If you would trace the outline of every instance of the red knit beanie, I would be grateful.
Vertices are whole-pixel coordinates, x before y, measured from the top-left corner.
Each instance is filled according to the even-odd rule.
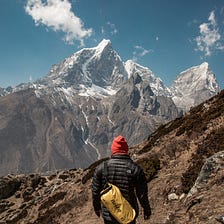
[[[119,136],[115,138],[111,146],[112,155],[113,154],[128,154],[128,145],[125,138],[121,135],[119,135]]]

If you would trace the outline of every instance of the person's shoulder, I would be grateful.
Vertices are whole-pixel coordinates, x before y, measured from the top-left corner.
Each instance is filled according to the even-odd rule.
[[[97,166],[97,169],[101,169],[100,170],[104,169],[105,164],[107,164],[108,167],[109,162],[110,164],[111,158],[106,158],[104,159],[103,159],[101,163]]]
[[[131,162],[130,163],[133,169],[137,172],[138,172],[142,171],[142,167],[135,161],[131,159]]]
[[[100,163],[96,168],[96,170],[101,170],[103,168],[104,164],[104,162]]]
[[[104,163],[108,161],[108,159],[105,159],[101,161],[100,162],[98,165],[95,165],[94,172],[94,173],[98,173],[103,171],[102,170],[104,169]]]

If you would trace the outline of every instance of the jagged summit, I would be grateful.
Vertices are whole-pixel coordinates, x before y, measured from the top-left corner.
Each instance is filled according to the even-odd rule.
[[[99,42],[97,46],[89,48],[84,48],[74,53],[73,55],[82,54],[83,52],[90,51],[96,51],[100,52],[101,50],[101,52],[106,48],[112,48],[112,42],[108,39],[104,39],[100,42]]]
[[[180,73],[180,74],[177,78],[173,83],[170,89],[171,89],[172,97],[177,106],[186,112],[191,106],[195,106],[202,102],[207,98],[210,98],[211,96],[216,94],[219,90],[219,86],[216,80],[215,76],[212,71],[211,71],[207,62],[205,62],[200,65],[196,66],[194,66]]]
[[[151,77],[156,78],[152,71],[148,68],[143,66],[132,60],[127,60],[124,64],[126,70],[128,74],[129,79],[133,74],[137,74],[141,76],[144,79],[149,79]]]
[[[135,74],[136,74],[140,75],[143,80],[149,83],[150,86],[154,93],[155,94],[159,96],[170,96],[170,94],[169,90],[164,84],[160,78],[156,77],[150,69],[146,67],[140,65],[132,60],[129,60],[125,62],[125,67],[127,72],[129,76],[130,77]]]
[[[203,62],[200,66],[200,67],[204,67],[206,69],[210,68],[209,67],[209,66],[208,62]]]
[[[96,48],[104,50],[102,49],[105,49],[107,47],[111,47],[112,49],[112,44],[110,40],[108,39],[103,39],[97,46]]]
[[[205,86],[210,89],[209,90],[213,92],[217,92],[217,89],[219,89],[217,82],[214,75],[211,70],[210,71],[209,64],[206,62],[205,62],[200,65],[196,66],[194,66],[180,73],[180,74],[174,82],[172,86],[173,87],[181,87],[182,93],[185,94],[189,89],[197,88],[197,90],[200,88],[204,88]]]
[[[38,82],[39,87],[37,91],[39,96],[43,93],[42,88],[44,92],[49,91],[49,86],[55,88],[53,87],[61,88],[60,90],[65,92],[67,95],[69,87],[69,92],[77,93],[83,96],[106,96],[115,94],[119,87],[126,81],[128,77],[120,57],[117,53],[113,48],[110,40],[103,39],[96,47],[90,48],[85,48],[75,53],[58,64],[53,66],[52,67],[48,75]]]

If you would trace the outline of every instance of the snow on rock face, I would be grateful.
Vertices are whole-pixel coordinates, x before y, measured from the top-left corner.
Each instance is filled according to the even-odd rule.
[[[219,91],[219,87],[214,75],[210,69],[208,63],[205,62],[198,66],[191,67],[185,71],[181,72],[170,88],[166,87],[160,78],[156,77],[149,68],[142,66],[131,60],[124,62],[113,48],[110,40],[103,39],[96,47],[90,48],[84,48],[65,59],[61,63],[52,66],[47,76],[33,83],[24,83],[10,89],[0,89],[0,95],[6,95],[12,92],[16,92],[24,89],[33,88],[37,96],[40,97],[45,94],[51,93],[55,91],[63,92],[67,98],[72,98],[76,94],[83,96],[91,96],[99,98],[102,98],[113,95],[125,84],[128,79],[135,75],[139,75],[143,81],[148,83],[153,93],[157,96],[171,97],[180,110],[185,111],[189,110],[190,107],[195,106],[214,95]]]
[[[205,62],[198,66],[195,66],[185,71],[180,73],[179,77],[175,80],[173,85],[172,86],[172,87],[182,91],[182,95],[183,95],[193,91],[200,90],[204,88],[208,89],[212,92],[217,92],[218,86],[213,73],[212,72],[209,68],[209,66],[207,62]]]
[[[146,67],[144,67],[131,60],[129,60],[125,62],[125,67],[128,74],[129,78],[133,75],[136,74],[140,75],[143,80],[149,83],[150,86],[154,94],[158,96],[167,96],[167,98],[170,94],[169,89],[165,86],[160,78],[156,77],[150,69]]]
[[[219,89],[219,87],[214,75],[210,69],[208,64],[209,63],[205,62],[201,64],[202,65],[192,67],[185,71],[181,72],[171,87],[172,98],[175,103],[178,107],[184,111],[186,111],[190,109],[190,107],[195,106],[199,104],[214,95],[218,93]]]
[[[73,54],[72,56],[65,59],[59,64],[52,66],[52,67],[49,73],[46,77],[39,81],[39,84],[46,89],[49,89],[49,86],[59,86],[65,88],[72,88],[74,92],[79,94],[83,96],[94,96],[102,97],[115,94],[118,90],[128,78],[127,73],[125,69],[122,61],[119,55],[113,50],[112,45],[110,40],[103,39],[96,47],[90,48],[85,48]]]

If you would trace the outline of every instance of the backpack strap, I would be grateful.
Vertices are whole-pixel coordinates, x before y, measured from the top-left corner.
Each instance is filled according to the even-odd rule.
[[[104,164],[104,177],[106,181],[107,184],[108,182],[107,169],[107,161],[105,161]]]

